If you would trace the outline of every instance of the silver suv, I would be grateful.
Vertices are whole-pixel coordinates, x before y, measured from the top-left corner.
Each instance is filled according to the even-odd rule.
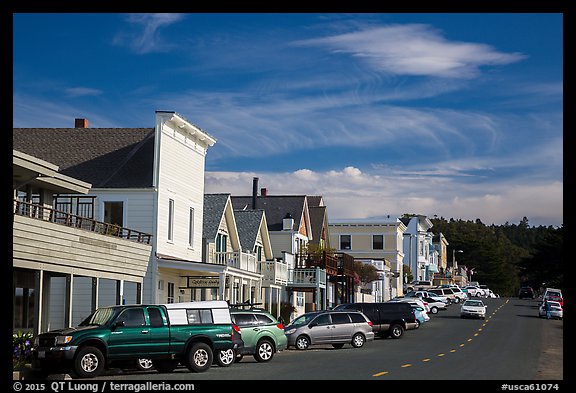
[[[372,329],[372,323],[361,311],[336,311],[332,310],[306,313],[297,318],[285,327],[285,332],[288,339],[288,346],[293,346],[301,350],[306,350],[310,345],[327,344],[331,344],[335,348],[341,348],[346,344],[350,344],[355,348],[359,348],[363,346],[365,342],[374,340],[374,333]]]

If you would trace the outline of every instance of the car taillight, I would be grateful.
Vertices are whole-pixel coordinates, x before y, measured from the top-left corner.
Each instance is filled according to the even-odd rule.
[[[373,322],[371,321],[366,322],[368,323],[371,328],[373,326]]]
[[[281,323],[279,323],[276,325],[278,329],[283,330],[284,330],[284,325]]]
[[[233,332],[232,330],[232,334],[233,336],[234,332],[240,333],[241,331],[238,325],[234,324],[232,324]]]

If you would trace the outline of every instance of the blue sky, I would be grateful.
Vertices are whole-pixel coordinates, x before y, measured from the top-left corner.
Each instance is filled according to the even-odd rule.
[[[75,117],[88,118],[90,127],[153,127],[155,110],[175,111],[218,139],[206,156],[206,192],[227,192],[237,195],[250,195],[254,176],[270,195],[289,194],[324,195],[330,219],[363,218],[414,213],[447,218],[480,219],[486,224],[517,223],[526,215],[531,225],[563,225],[563,17],[558,13],[380,13],[214,14],[26,13],[13,15],[13,127],[73,127]]]

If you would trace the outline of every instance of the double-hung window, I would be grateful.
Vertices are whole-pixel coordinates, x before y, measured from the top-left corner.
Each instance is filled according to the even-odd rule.
[[[384,248],[384,239],[383,235],[373,235],[372,238],[372,248],[375,250],[383,250]]]

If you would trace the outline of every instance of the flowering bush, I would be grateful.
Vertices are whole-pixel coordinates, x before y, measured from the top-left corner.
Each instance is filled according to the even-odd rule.
[[[26,364],[31,362],[31,355],[32,341],[33,337],[31,333],[19,331],[17,334],[13,334],[13,370],[21,370]]]

